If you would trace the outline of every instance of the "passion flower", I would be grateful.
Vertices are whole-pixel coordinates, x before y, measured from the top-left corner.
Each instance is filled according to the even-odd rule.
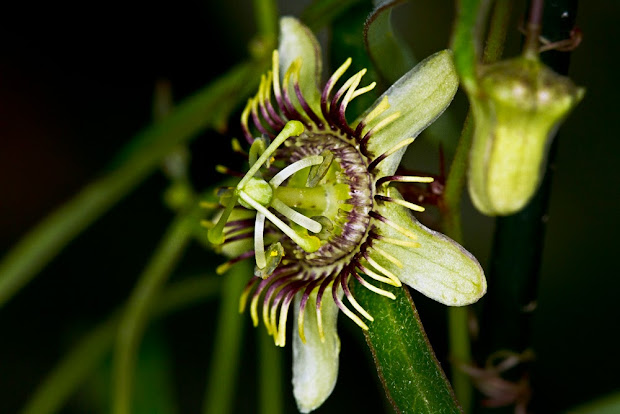
[[[337,378],[340,344],[336,329],[337,314],[339,309],[364,330],[374,318],[355,299],[349,288],[349,283],[358,283],[380,295],[394,298],[381,284],[399,286],[403,283],[444,304],[459,306],[477,301],[486,292],[486,282],[481,268],[475,258],[452,240],[423,226],[412,216],[411,211],[424,211],[423,207],[404,200],[391,182],[427,183],[433,180],[428,177],[394,175],[407,147],[421,131],[443,112],[456,92],[458,81],[449,50],[437,53],[422,62],[399,80],[353,123],[347,121],[345,114],[348,103],[374,88],[375,83],[360,88],[365,69],[341,81],[351,62],[350,58],[335,71],[322,89],[318,90],[321,70],[320,48],[313,34],[295,18],[282,18],[279,49],[273,52],[272,70],[263,76],[257,94],[250,99],[241,117],[241,125],[250,147],[248,153],[249,169],[236,186],[221,190],[220,201],[225,208],[209,232],[209,239],[234,258],[219,268],[220,273],[237,261],[253,257],[257,267],[240,300],[241,311],[248,305],[255,326],[261,319],[278,346],[285,346],[288,310],[293,304],[295,332],[293,336],[293,379],[294,393],[300,412],[308,412],[320,406],[333,390]]]

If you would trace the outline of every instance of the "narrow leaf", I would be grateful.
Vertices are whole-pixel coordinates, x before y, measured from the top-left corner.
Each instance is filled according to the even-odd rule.
[[[380,0],[374,2],[376,7],[367,19],[364,29],[364,39],[366,47],[376,69],[386,81],[390,84],[397,80],[408,71],[417,63],[412,53],[403,40],[399,38],[392,28],[391,19],[391,13],[394,6],[403,2],[403,0]]]
[[[460,408],[456,402],[451,388],[431,348],[412,300],[406,288],[388,288],[397,298],[394,300],[378,295],[359,285],[355,285],[355,296],[359,303],[375,318],[369,325],[369,329],[365,335],[380,377],[387,395],[396,412],[416,414],[431,413],[461,413]]]

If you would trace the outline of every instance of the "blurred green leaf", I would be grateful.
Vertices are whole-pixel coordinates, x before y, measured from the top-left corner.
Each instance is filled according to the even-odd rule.
[[[615,414],[620,413],[620,392],[618,392],[589,402],[567,411],[567,414]]]
[[[110,171],[100,179],[93,181],[66,203],[51,213],[19,241],[4,257],[0,263],[0,307],[25,285],[74,238],[101,216],[138,185],[159,166],[163,158],[176,147],[198,134],[202,129],[219,124],[224,114],[218,109],[224,105],[231,109],[231,99],[239,103],[256,84],[265,62],[247,62],[239,65],[182,103],[163,121],[150,125],[131,140],[112,164]]]
[[[429,343],[412,300],[406,288],[387,288],[396,296],[394,300],[378,295],[357,284],[355,284],[355,296],[359,303],[375,318],[369,325],[369,330],[365,333],[367,342],[373,355],[374,361],[388,398],[397,412],[405,414],[442,413],[461,413],[460,409],[454,398],[453,393]]]
[[[376,6],[368,18],[364,28],[364,40],[369,54],[374,66],[383,78],[390,84],[396,81],[416,64],[415,58],[405,43],[392,28],[391,18],[392,8],[398,4],[402,3],[404,0],[379,0],[374,2]]]
[[[59,411],[65,402],[86,379],[89,373],[91,373],[110,351],[118,328],[120,317],[119,310],[87,334],[61,359],[55,367],[41,383],[22,411],[22,414],[50,414]],[[152,317],[156,318],[206,300],[213,297],[218,293],[221,279],[219,276],[201,276],[187,279],[176,283],[164,289],[154,305]]]
[[[312,4],[305,9],[301,16],[301,20],[314,31],[331,22],[336,17],[343,14],[346,10],[354,4],[361,0],[315,0]]]
[[[222,414],[231,413],[234,406],[234,394],[239,367],[243,337],[243,316],[239,312],[239,299],[244,287],[253,274],[253,262],[245,260],[236,264],[226,274],[223,281],[217,326],[214,336],[214,347],[208,370],[208,377],[203,410],[205,414],[217,413]]]

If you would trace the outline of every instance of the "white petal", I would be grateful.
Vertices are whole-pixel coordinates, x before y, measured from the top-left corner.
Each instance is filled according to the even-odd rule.
[[[458,306],[467,305],[475,302],[485,294],[487,286],[483,270],[476,259],[460,245],[442,234],[427,228],[417,221],[406,208],[397,205],[393,203],[385,203],[377,208],[379,214],[416,236],[420,247],[405,247],[383,241],[374,242],[378,248],[388,252],[399,260],[403,266],[397,266],[377,252],[371,253],[373,259],[393,273],[404,283],[436,301],[451,306]],[[385,224],[379,222],[378,227],[380,233],[384,236],[405,241],[414,241]],[[401,196],[392,188],[389,195],[395,198]]]
[[[434,54],[418,64],[395,83],[375,102],[379,103],[387,95],[390,108],[370,123],[371,127],[386,117],[398,111],[400,115],[397,119],[373,134],[368,143],[368,148],[375,156],[379,156],[407,138],[417,137],[423,130],[442,114],[452,100],[458,88],[458,78],[453,63],[451,50],[444,50]],[[395,172],[406,149],[402,149],[392,155],[378,165],[379,176],[390,175]],[[375,106],[374,104],[367,113]]]
[[[295,314],[293,336],[293,390],[299,411],[303,413],[308,413],[316,409],[327,399],[334,389],[337,380],[339,360],[340,342],[337,332],[337,321],[338,309],[331,296],[331,289],[328,288],[322,300],[322,313],[325,341],[321,342],[317,324],[316,301],[316,293],[312,294],[308,300],[305,312],[304,330],[306,342],[304,345],[298,334],[298,327],[297,323],[299,312],[299,305],[301,293],[297,295],[295,303]]]
[[[280,57],[280,75],[281,83],[288,68],[297,58],[301,57],[302,61],[300,72],[300,88],[307,102],[316,112],[320,112],[320,97],[318,85],[321,78],[322,62],[320,45],[311,30],[303,24],[298,19],[291,17],[283,17],[280,21],[280,39],[278,50]],[[292,88],[289,92],[294,95]]]

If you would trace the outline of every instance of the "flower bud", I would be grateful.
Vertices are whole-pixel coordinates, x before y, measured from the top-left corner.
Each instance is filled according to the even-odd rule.
[[[474,136],[470,156],[468,188],[476,209],[487,215],[507,215],[515,213],[524,207],[534,194],[541,180],[550,143],[559,125],[572,109],[583,97],[584,89],[575,86],[569,78],[556,74],[536,59],[520,57],[484,67],[481,72],[476,90],[469,93],[475,124]]]

